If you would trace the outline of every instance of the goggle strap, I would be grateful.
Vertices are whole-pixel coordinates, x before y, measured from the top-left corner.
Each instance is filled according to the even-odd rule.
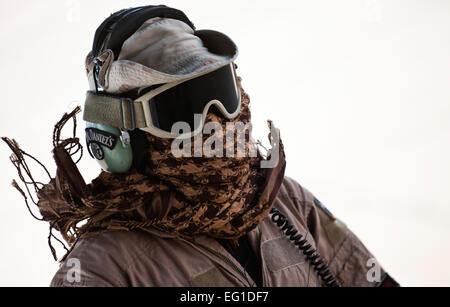
[[[141,101],[134,101],[128,98],[110,96],[101,94],[96,94],[95,92],[89,91],[87,94],[84,109],[83,120],[94,123],[102,124],[127,130],[133,130],[147,127],[144,110]]]

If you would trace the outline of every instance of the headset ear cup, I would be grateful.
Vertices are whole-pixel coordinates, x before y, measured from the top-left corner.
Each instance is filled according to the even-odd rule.
[[[146,136],[146,132],[141,130],[137,129],[131,132],[130,132],[132,148],[133,152],[133,163],[132,168],[140,173],[145,173],[145,168],[147,164],[148,160],[148,156],[149,144]]]
[[[96,160],[104,171],[117,174],[126,173],[131,169],[133,160],[133,152],[131,144],[124,144],[120,138],[121,134],[120,129],[110,126],[87,122],[86,125],[86,141],[90,155]]]

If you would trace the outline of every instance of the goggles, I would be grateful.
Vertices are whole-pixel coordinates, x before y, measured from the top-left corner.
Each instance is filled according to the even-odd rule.
[[[98,94],[89,91],[85,106],[84,120],[120,128],[124,130],[133,130],[137,128],[160,138],[190,138],[202,132],[208,112],[213,108],[228,119],[234,119],[239,115],[241,107],[241,95],[234,63],[230,63],[222,68],[180,81],[139,90],[140,97],[135,100]]]
[[[166,84],[151,90],[135,101],[141,101],[144,111],[147,127],[140,129],[158,137],[165,138],[178,138],[191,137],[202,132],[208,112],[213,107],[228,119],[232,119],[238,116],[241,106],[241,96],[236,74],[235,69],[235,65],[232,63],[219,69],[192,79],[184,80],[179,82]],[[190,132],[181,134],[177,128],[181,128]]]

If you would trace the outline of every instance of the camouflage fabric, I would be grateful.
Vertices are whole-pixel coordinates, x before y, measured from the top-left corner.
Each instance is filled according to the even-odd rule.
[[[217,238],[236,239],[247,233],[268,215],[269,203],[258,200],[258,187],[264,179],[264,170],[259,169],[260,158],[227,158],[194,158],[175,158],[171,151],[172,140],[158,138],[147,133],[149,144],[149,159],[145,174],[132,173],[124,176],[104,172],[92,184],[93,191],[92,202],[97,206],[101,204],[115,208],[127,208],[131,202],[137,211],[130,212],[128,218],[121,212],[122,217],[111,215],[113,225],[128,225],[128,221],[150,224],[158,229],[184,236],[190,236],[198,234],[206,234]],[[242,113],[233,121],[245,123],[250,123],[249,97],[242,89]],[[221,123],[225,128],[225,118],[210,112],[206,120]],[[246,141],[246,149],[255,144]],[[210,136],[204,134],[203,143]],[[235,143],[242,141],[235,136]],[[194,151],[194,140],[190,140]],[[227,143],[224,139],[224,148]]]

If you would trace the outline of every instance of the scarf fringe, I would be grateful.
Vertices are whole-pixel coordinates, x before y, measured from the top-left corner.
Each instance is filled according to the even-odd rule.
[[[40,210],[39,203],[34,198],[32,190],[34,190],[34,194],[36,194],[46,185],[41,182],[34,179],[27,162],[27,158],[31,159],[39,165],[46,173],[50,181],[53,180],[47,168],[37,159],[20,148],[20,146],[16,140],[5,137],[0,138],[5,142],[12,152],[10,160],[16,169],[19,177],[28,193],[25,193],[23,188],[18,184],[16,180],[12,180],[12,185],[23,197],[27,208],[32,217],[39,221],[47,221],[43,216],[39,217],[32,210],[28,200],[31,199],[32,203]],[[53,143],[54,147],[62,146],[72,156],[80,152],[80,156],[76,163],[82,158],[82,147],[77,137],[75,137],[77,124],[76,121],[76,115],[82,110],[79,106],[69,113],[65,113],[60,121],[55,125],[53,133]],[[52,243],[52,239],[53,239],[60,243],[68,254],[69,250],[64,243],[53,234],[53,231],[58,223],[58,219],[49,224],[48,244],[54,259],[57,260],[56,251]],[[69,139],[61,141],[61,133],[63,128],[70,119],[73,119],[74,126],[73,129],[73,137]]]

